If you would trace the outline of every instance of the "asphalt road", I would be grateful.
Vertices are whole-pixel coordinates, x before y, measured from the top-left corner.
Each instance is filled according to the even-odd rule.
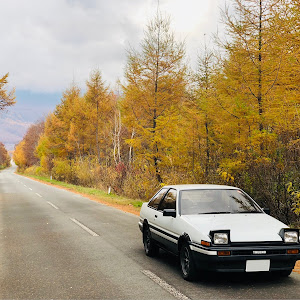
[[[138,227],[138,217],[92,201],[79,195],[31,180],[27,178],[14,174],[15,167],[0,172],[0,299],[7,299],[177,299],[300,299],[300,274],[294,273],[288,278],[279,279],[264,275],[250,274],[227,274],[223,275],[211,274],[204,280],[191,283],[182,280],[176,258],[162,251],[158,258],[147,258],[143,252],[142,237]]]

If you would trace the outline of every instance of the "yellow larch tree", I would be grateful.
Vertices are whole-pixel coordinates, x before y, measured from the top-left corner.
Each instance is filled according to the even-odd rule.
[[[1,141],[0,143],[0,170],[6,167],[9,167],[10,165],[10,160],[11,160],[9,155],[3,143]]]
[[[258,191],[258,198],[263,205],[271,206],[288,224],[290,216],[291,199],[286,191],[288,180],[296,181],[299,164],[290,159],[293,151],[288,150],[290,144],[294,144],[299,138],[299,115],[297,111],[299,104],[299,86],[295,80],[297,67],[297,48],[291,42],[297,34],[297,30],[292,30],[291,24],[296,22],[292,10],[295,6],[289,0],[234,0],[235,8],[235,16],[230,16],[227,10],[224,15],[230,40],[225,45],[227,56],[223,61],[222,69],[218,76],[217,92],[222,106],[236,118],[223,119],[223,148],[229,155],[219,162],[222,168],[230,173],[234,173],[235,182],[241,186],[245,186],[250,190]],[[225,109],[222,114],[226,114]]]
[[[90,78],[86,83],[87,85],[87,90],[85,96],[86,101],[90,106],[90,114],[89,118],[94,127],[94,133],[95,139],[96,155],[98,163],[102,163],[102,159],[106,158],[108,150],[108,141],[111,140],[110,134],[110,130],[112,126],[113,122],[114,114],[114,98],[112,94],[111,95],[108,88],[105,84],[102,78],[101,74],[99,70],[96,70],[91,73]]]
[[[134,149],[136,161],[142,162],[142,165],[150,168],[150,172],[154,171],[157,182],[162,183],[163,181],[162,167],[167,163],[167,154],[173,146],[170,142],[170,136],[175,135],[176,127],[179,126],[181,107],[185,97],[186,77],[186,67],[184,61],[185,53],[184,44],[176,41],[174,35],[170,29],[170,20],[158,13],[155,17],[148,25],[145,31],[143,40],[141,44],[141,51],[129,50],[125,76],[128,84],[123,86],[124,98],[121,104],[123,115],[123,120],[127,127],[135,132],[134,136],[128,141]]]

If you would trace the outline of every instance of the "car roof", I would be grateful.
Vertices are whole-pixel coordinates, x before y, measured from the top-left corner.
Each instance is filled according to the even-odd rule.
[[[181,185],[169,185],[162,187],[165,188],[173,188],[179,190],[198,190],[202,189],[205,190],[210,189],[214,190],[218,189],[223,190],[225,189],[230,190],[234,189],[238,190],[239,188],[231,186],[223,185],[205,184],[183,184]]]

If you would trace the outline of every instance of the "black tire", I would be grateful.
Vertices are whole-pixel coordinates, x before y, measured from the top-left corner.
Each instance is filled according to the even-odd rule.
[[[180,250],[180,264],[182,276],[185,280],[190,281],[194,280],[196,276],[196,268],[192,254],[188,243],[186,241],[182,246]]]
[[[150,257],[154,257],[154,256],[158,255],[159,251],[159,247],[156,245],[151,236],[151,233],[149,227],[146,225],[143,231],[143,241],[145,254]]]

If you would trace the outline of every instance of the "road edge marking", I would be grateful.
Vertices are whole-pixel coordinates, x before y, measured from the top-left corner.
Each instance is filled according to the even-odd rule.
[[[95,237],[98,237],[99,235],[89,228],[83,224],[81,223],[77,220],[73,218],[70,218],[70,220],[79,226],[91,235]]]
[[[36,193],[35,193],[37,196],[42,197],[40,194]]]
[[[152,272],[148,270],[142,270],[142,273],[145,275],[161,287],[168,292],[173,296],[178,299],[183,300],[191,300],[191,299],[180,292],[175,288],[162,279]]]

